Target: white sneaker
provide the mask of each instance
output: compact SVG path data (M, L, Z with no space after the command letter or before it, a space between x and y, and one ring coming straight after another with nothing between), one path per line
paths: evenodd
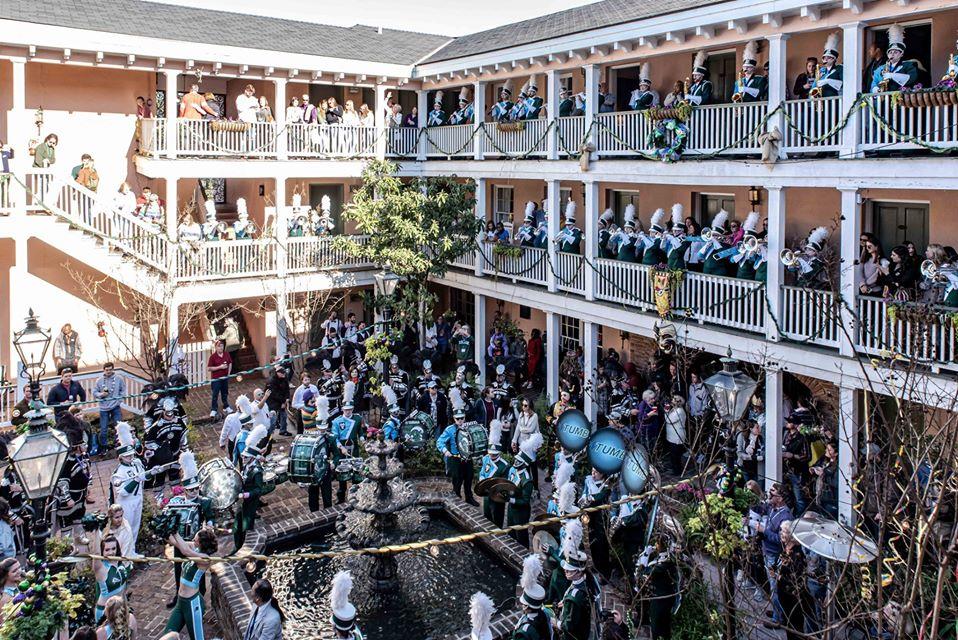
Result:
M212 418L216 418L218 414L217 415L217 411L211 411L209 415L211 419Z
M224 409L224 413L227 415L228 415L234 412L233 408L232 408L228 406Z

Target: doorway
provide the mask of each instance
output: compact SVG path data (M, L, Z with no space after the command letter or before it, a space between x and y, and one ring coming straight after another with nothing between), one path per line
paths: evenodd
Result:
M335 226L330 233L337 234L343 234L342 210L343 206L343 184L309 184L309 198L311 207L320 210L323 197L328 195L330 202L330 213Z
M629 103L633 91L639 89L639 79L641 68L639 65L628 67L615 69L616 75L616 87L615 91L616 99L616 111L630 111Z
M723 194L700 194L699 207L697 213L696 221L703 226L709 225L716 214L721 210L728 212L730 220L735 218L735 199L733 195Z
M616 190L612 192L612 198L607 200L612 208L614 213L616 224L621 227L624 223L624 215L625 209L628 204L632 204L635 208L636 212L636 222L638 222L640 209L639 207L640 193L637 191L622 191Z
M730 103L736 80L736 52L730 52L710 54L707 59L708 77L713 86L713 93L712 100L716 103ZM688 68L691 68L691 61Z
M920 250L928 244L929 207L927 203L887 202L875 201L872 206L873 212L873 221L872 228L880 243L884 255L889 255L891 249L907 241L913 242Z

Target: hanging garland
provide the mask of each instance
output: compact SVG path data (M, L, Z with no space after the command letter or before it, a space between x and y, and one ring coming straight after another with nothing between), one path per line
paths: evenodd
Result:
M650 133L648 139L647 144L654 149L655 156L663 162L673 163L679 160L687 145L689 133L689 126L675 119L660 120Z

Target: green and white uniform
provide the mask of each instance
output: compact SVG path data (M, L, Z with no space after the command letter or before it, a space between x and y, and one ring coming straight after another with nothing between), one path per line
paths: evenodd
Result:
M104 581L96 581L95 589L96 593L95 620L97 623L101 620L104 614L104 607L99 604L101 601L105 603L109 598L124 593L130 573L130 568L122 563L117 564L110 561L105 560L101 562L107 570L107 574Z
M184 563L180 579L180 584L197 590L193 596L186 598L178 595L176 602L165 629L166 632L180 632L185 626L191 640L205 640L203 625L203 615L205 607L199 588L205 569L201 569L194 561L188 561Z

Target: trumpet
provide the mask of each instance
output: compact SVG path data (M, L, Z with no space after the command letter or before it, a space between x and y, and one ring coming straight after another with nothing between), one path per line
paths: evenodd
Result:
M748 236L743 240L742 245L745 252L751 254L758 250L760 243L758 238L754 236Z
M795 252L789 249L783 249L780 255L780 259L784 266L790 267L794 266L798 264L798 257Z
M706 242L710 242L714 234L712 228L706 228L701 231L700 237Z
M808 93L808 98L822 98L822 88L818 84L822 77L822 65L816 63L815 68L815 86L810 89Z
M740 90L734 93L731 98L733 103L738 103L742 102L743 96L743 92ZM738 80L736 84L737 87L742 88L744 81L744 75L741 73L739 73Z

